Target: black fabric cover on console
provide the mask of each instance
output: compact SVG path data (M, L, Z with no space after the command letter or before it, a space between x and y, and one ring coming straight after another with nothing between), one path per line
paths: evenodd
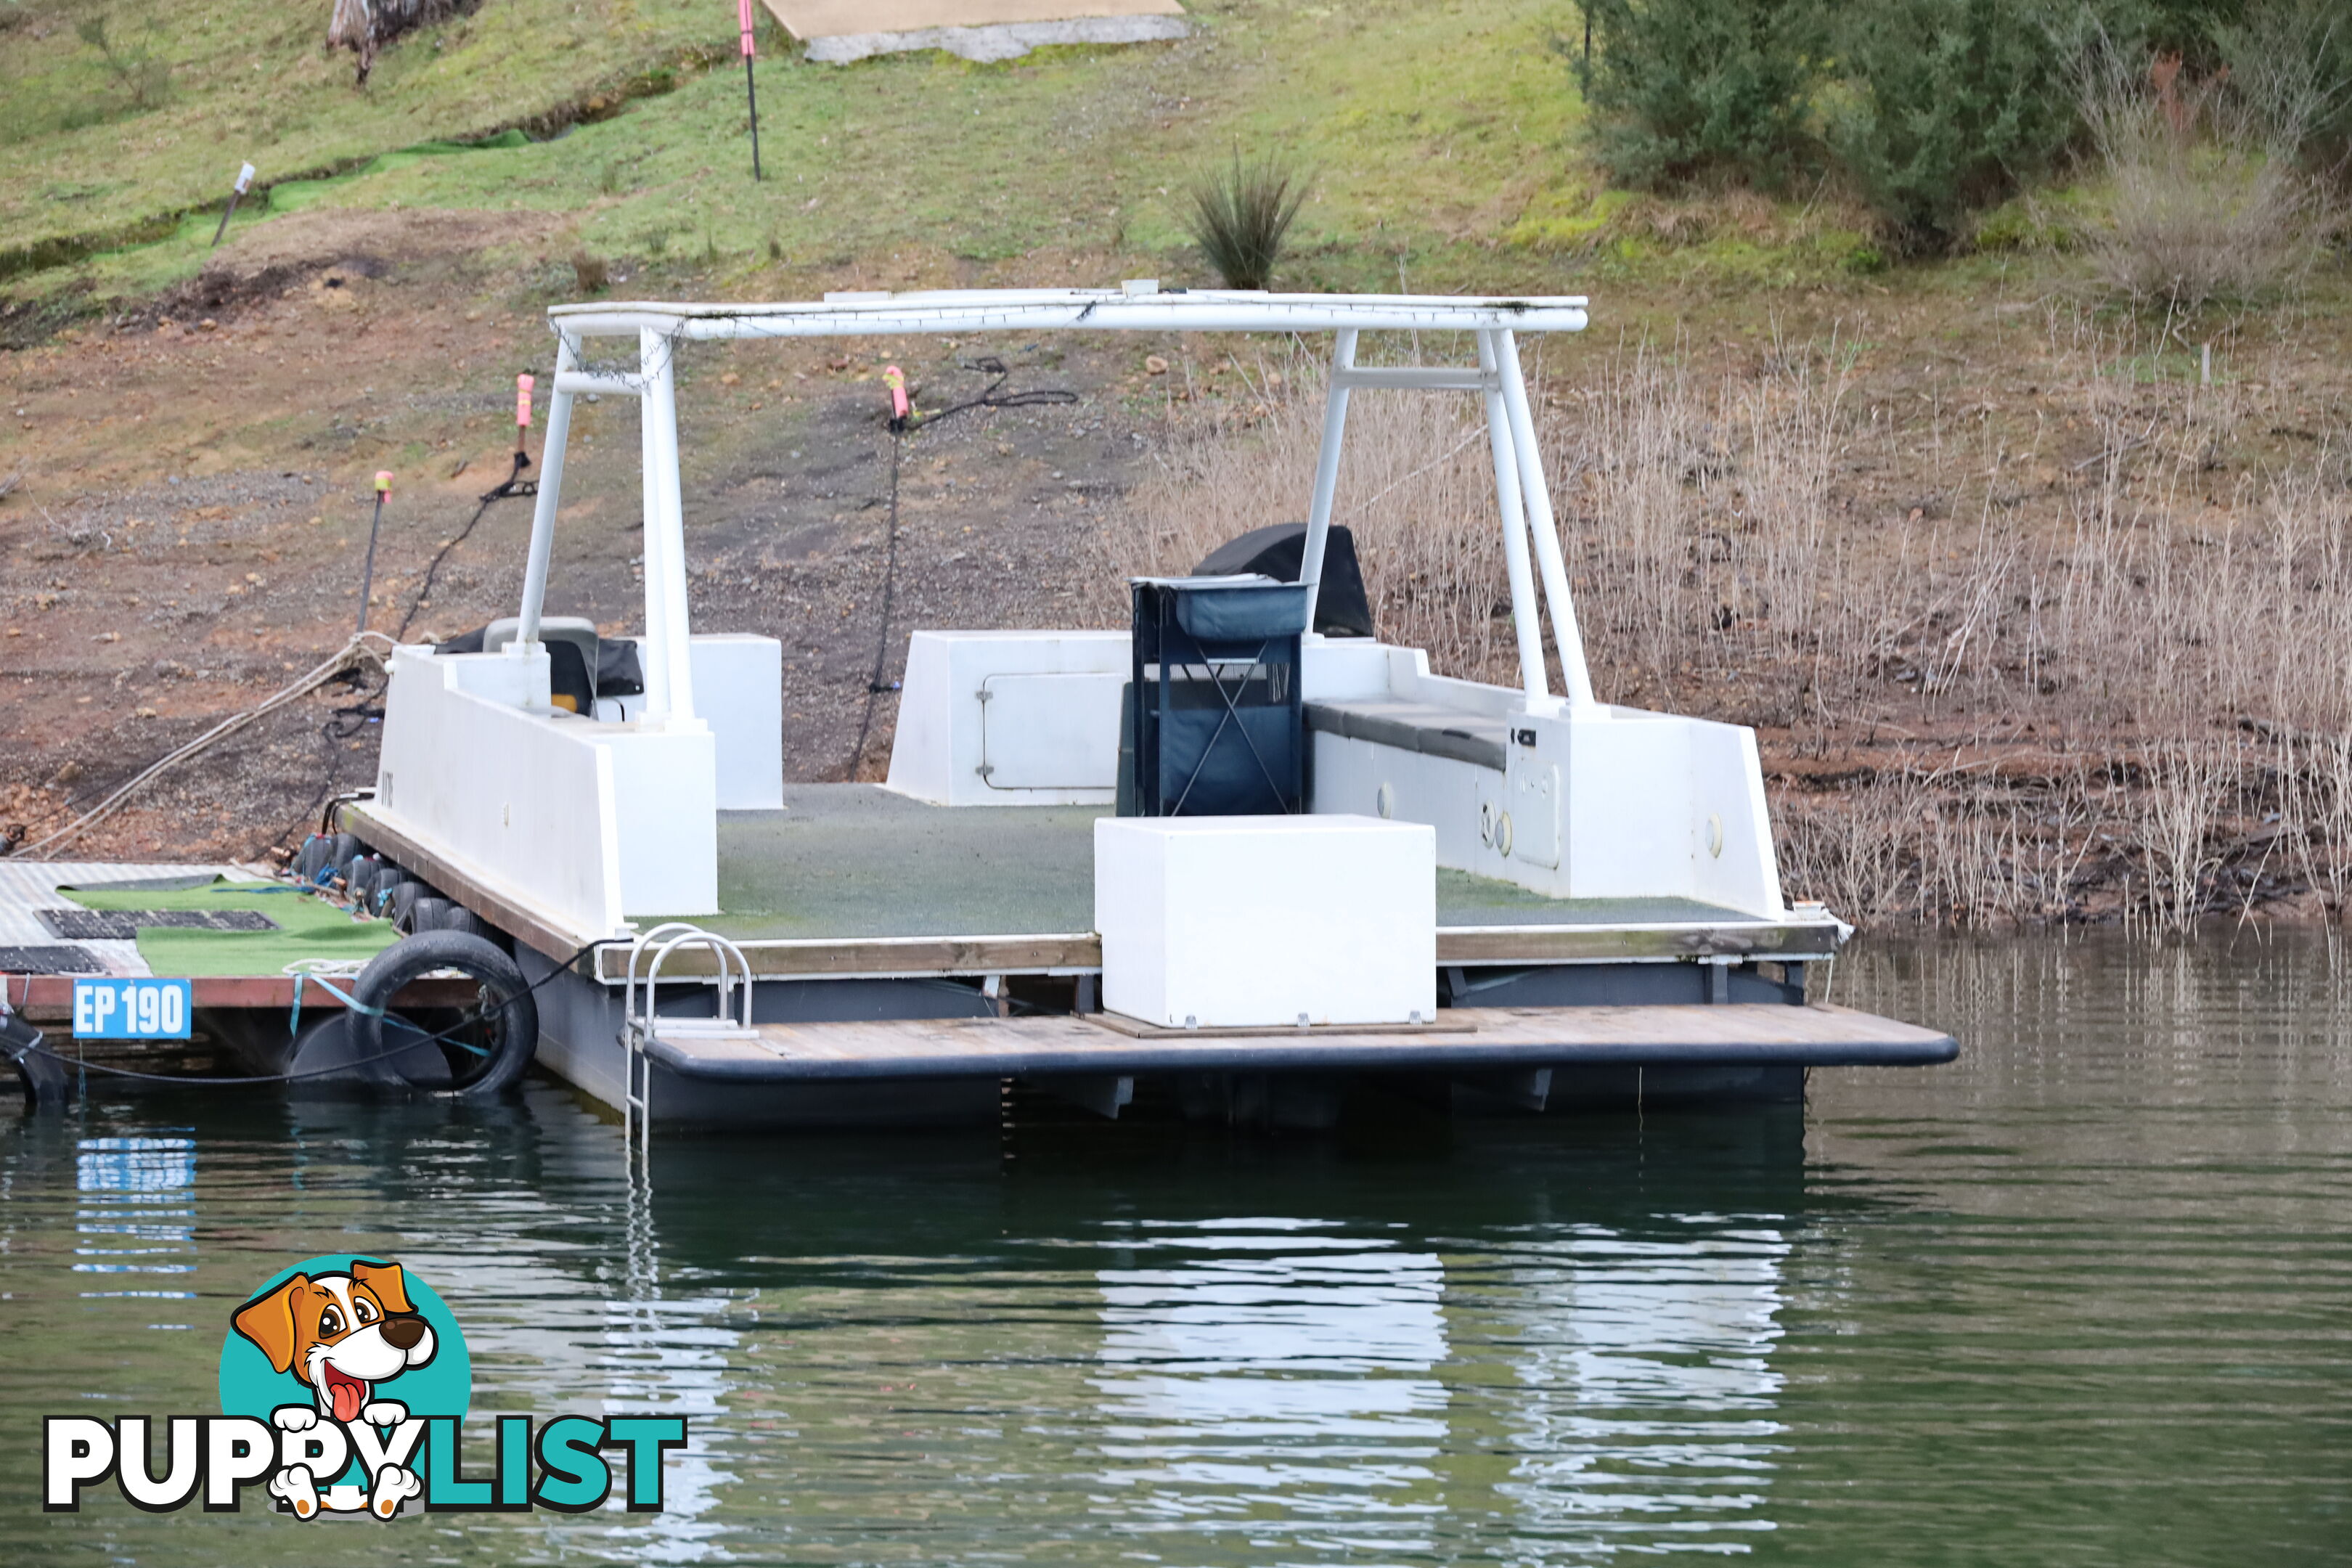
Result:
M1350 530L1336 524L1329 530L1313 630L1325 636L1370 637L1375 635L1372 617ZM1195 577L1259 574L1287 584L1300 580L1307 531L1305 523L1289 523L1255 529L1221 545L1193 569Z

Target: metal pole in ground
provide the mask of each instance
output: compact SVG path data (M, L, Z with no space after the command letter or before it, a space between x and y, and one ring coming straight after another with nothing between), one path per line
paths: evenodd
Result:
M373 567L383 507L388 499L393 475L389 470L379 470L375 476L376 495L360 595L356 635L365 633L372 589Z
M754 65L754 36L753 0L738 0L740 26L740 48L745 68L750 117L750 127L755 181L763 180L761 164Z
M211 247L217 247L242 195L246 193L256 173L255 167L249 163L244 163L216 229Z

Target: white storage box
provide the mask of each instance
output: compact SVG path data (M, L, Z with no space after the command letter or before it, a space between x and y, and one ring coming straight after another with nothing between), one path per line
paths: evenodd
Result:
M1102 1004L1108 1010L1159 1026L1212 1027L1426 1023L1435 1013L1435 839L1429 826L1337 816L1098 819L1095 837L1095 920L1103 945Z

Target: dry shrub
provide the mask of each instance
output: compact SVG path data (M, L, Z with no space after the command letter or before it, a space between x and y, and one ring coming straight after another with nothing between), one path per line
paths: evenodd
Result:
M2083 114L2108 184L2104 222L2095 229L2094 249L2102 277L2110 289L2134 301L2192 310L2210 300L2252 298L2297 279L2322 254L2329 219L2325 187L2299 167L2298 155L2318 100L2307 103L2289 94L2219 77L2199 81L2185 77L2179 56L2161 58L2146 72L2128 68L2121 52L2110 47L2096 54L2083 85Z
M2152 386L2132 374L2160 343L2082 317L2051 324L2073 422L2097 433L2097 451L2059 468L2046 453L1985 447L1927 456L1854 407L1840 345L1780 344L1752 372L1702 374L1687 353L1632 347L1573 385L1531 386L1596 687L1604 700L1719 717L1766 728L1784 874L1791 893L1822 897L1853 917L1982 922L2126 915L2172 928L2264 898L2352 899L2352 468L2329 447L2289 468L2242 475L2227 504L2210 505L2199 478L2256 412L2240 387ZM1483 419L1469 397L1357 392L1335 518L1355 529L1381 637L1428 649L1439 671L1516 685L1516 657ZM1181 571L1244 530L1305 516L1321 424L1322 388L1309 361L1256 370L1265 416L1244 433L1204 431L1175 443L1108 546L1124 571ZM1861 512L1844 478L1870 442L1895 441L1901 465L1958 485L1939 514ZM2038 510L2019 499L2036 486L2053 499Z

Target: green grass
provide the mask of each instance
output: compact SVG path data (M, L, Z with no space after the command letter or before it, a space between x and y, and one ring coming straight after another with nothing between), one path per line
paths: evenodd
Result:
M380 58L368 89L354 90L352 56L322 52L328 7L271 0L220 0L193 7L149 0L0 0L0 251L25 252L61 240L121 232L225 197L241 160L255 163L264 182L352 163L376 153L436 137L467 137L544 117L599 94L615 98L697 49L716 57L723 39L711 5L676 0L490 0L475 15L406 37ZM158 105L141 111L76 24L102 16L114 40L152 49L170 63L172 88Z
M1112 268L1200 284L1213 279L1182 228L1181 195L1193 174L1233 155L1278 152L1314 177L1276 285L1309 289L1568 289L1634 277L1741 290L1843 283L1883 264L1861 232L1784 203L1775 223L1676 233L1648 220L1650 199L1606 191L1583 149L1574 67L1554 46L1577 26L1573 0L1192 0L1196 37L1172 45L1054 49L986 67L936 53L879 58L847 68L805 63L774 30L760 68L766 183L753 183L730 14L705 0L487 0L476 16L409 37L383 56L368 90L354 90L350 56L322 56L323 10L266 0L215 0L201 13L167 12L154 0L0 0L39 20L0 28L0 279L18 300L141 296L190 275L206 260L215 213L240 157L255 162L268 190L238 213L240 230L294 211L504 210L560 216L538 287L567 294L573 249L610 259L623 274L699 272L697 286L723 290L777 263L856 287L938 281L943 268L973 281L1104 281ZM175 83L168 102L140 113L72 21L103 10L116 38L166 39ZM530 130L467 152L457 147L513 126Z
M1181 229L1177 203L1188 176L1233 152L1280 148L1315 174L1315 193L1295 230L1288 281L1304 286L1466 286L1467 275L1512 271L1482 256L1501 243L1525 259L1555 248L1541 232L1512 233L1525 213L1590 214L1597 187L1577 148L1574 74L1547 46L1575 15L1565 0L1469 0L1319 5L1280 0L1203 0L1192 7L1201 36L1177 46L1057 49L989 67L928 53L827 68L775 51L761 65L766 184L751 180L741 79L725 49L732 19L709 5L641 0L488 0L474 17L407 38L384 56L366 93L353 90L349 57L321 58L322 19L259 0L228 0L173 24L173 97L158 110L40 130L121 93L66 18L99 1L34 5L56 23L44 40L21 25L0 33L0 75L21 135L0 163L0 223L13 249L114 235L136 242L71 273L105 292L149 288L201 266L213 209L245 156L277 187L239 225L300 207L521 209L566 215L581 247L617 257L830 266L886 263L895 248L986 264L1052 250L1161 256L1171 277L1204 272ZM556 139L437 158L398 150L558 120L564 107L668 70L676 86ZM122 0L116 34L143 26L148 0Z

